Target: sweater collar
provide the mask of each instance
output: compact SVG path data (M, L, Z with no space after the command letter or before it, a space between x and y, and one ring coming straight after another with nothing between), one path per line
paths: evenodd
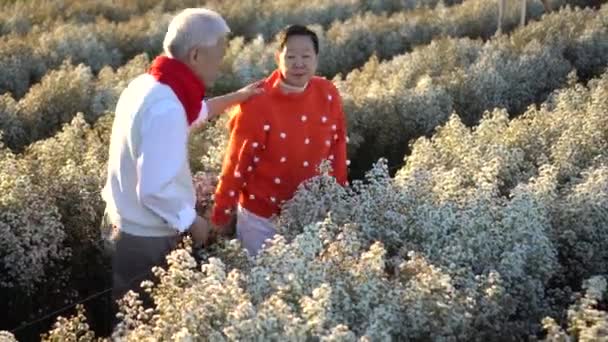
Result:
M283 97L292 98L299 98L304 96L310 91L311 87L311 81L308 82L303 91L286 93L282 88L282 84L284 84L284 79L280 71L281 70L276 69L266 80L266 84L270 93L274 95ZM290 85L286 85L287 87L298 88Z

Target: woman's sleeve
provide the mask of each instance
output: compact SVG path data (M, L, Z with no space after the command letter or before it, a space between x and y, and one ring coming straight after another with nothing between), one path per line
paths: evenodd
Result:
M224 225L230 222L238 202L239 195L249 175L255 166L253 161L255 151L263 146L265 137L262 125L258 125L257 114L244 110L242 106L237 106L236 112L229 123L230 131L230 137L228 149L224 159L219 182L215 194L214 206L212 211L211 218L212 222L216 225Z
M340 95L337 89L332 85L331 90L332 102L331 106L332 110L338 119L337 130L334 139L334 151L333 153L334 157L333 166L334 175L338 183L342 185L347 185L348 181L347 170L350 163L347 159L347 140L348 140L346 128L346 120Z

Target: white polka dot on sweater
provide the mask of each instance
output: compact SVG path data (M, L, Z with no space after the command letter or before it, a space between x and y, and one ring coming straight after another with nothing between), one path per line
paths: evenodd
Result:
M332 99L332 95L330 94L328 94L328 100L331 101Z
M327 117L325 116L324 115L321 119L323 123L327 122Z
M264 125L264 131L269 131L270 129L270 125Z
M350 159L349 161L348 159L346 162L346 165L350 165L351 163Z
M330 140L326 140L325 142L326 146L331 146L331 141Z
M301 117L301 121L304 122L308 121L307 120L307 116L306 115L302 115Z
M281 131L280 136L283 140L284 139L286 138L286 133L282 132Z
M274 197L272 197L270 198L271 202L275 203L276 202L276 198Z
M234 177L236 178L240 178L241 177L241 173L239 171L235 171L234 173Z
M285 163L287 159L286 157L281 157L280 161L281 163Z
M247 169L247 171L251 172L253 169L252 165L251 167L250 165Z
M249 198L250 200L254 200L255 199L255 195L251 194L250 194Z
M258 163L260 159L258 159L260 158L256 156L256 158L255 156L253 161L255 162L253 163Z
M334 155L330 155L329 158L329 160L334 160Z
M252 146L254 147L252 148L256 148L260 145L256 142L253 142Z
M274 182L276 183L274 184L280 184L281 182L280 178L275 178Z
M229 194L230 197L234 197L235 195L235 191L230 191Z
M337 125L333 124L335 125L332 125L332 130L335 130L333 131L337 130Z
M231 213L231 210L229 209L225 209L224 212L227 216L228 215Z
M308 145L310 143L310 139L308 138L306 138L304 142L304 143Z
M308 167L309 165L308 161L304 161L303 164L304 167Z

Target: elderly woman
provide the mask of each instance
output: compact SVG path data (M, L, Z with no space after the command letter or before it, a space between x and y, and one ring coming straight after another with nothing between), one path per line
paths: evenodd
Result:
M287 28L280 36L280 50L275 53L278 69L263 81L264 93L240 104L230 122L231 136L220 179L215 195L215 202L211 217L215 229L221 232L236 214L237 237L252 256L257 254L267 239L272 238L276 231L270 218L280 213L280 204L291 198L301 183L319 174L318 166L324 160L331 161L334 176L340 184L347 184L346 136L344 116L340 96L334 85L326 79L315 76L319 50L318 38L315 33L303 26L295 25Z

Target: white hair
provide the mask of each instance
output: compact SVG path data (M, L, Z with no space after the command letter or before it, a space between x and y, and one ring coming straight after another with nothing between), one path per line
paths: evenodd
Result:
M164 38L163 47L165 54L174 58L184 58L190 49L196 46L204 46L209 47L217 45L219 39L224 36L230 33L230 28L222 17L216 12L208 9L198 8L189 8L182 11L174 17L168 27L168 30Z

